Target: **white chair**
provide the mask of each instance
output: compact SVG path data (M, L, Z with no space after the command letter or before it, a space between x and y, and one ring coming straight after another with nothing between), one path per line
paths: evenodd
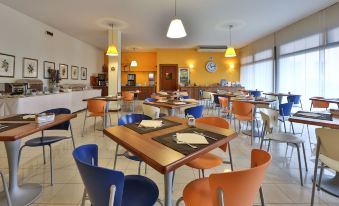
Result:
M267 149L269 152L271 140L280 143L286 143L288 147L289 145L297 148L298 159L299 165L299 169L301 185L302 187L303 185L302 169L301 165L300 144L301 146L303 151L305 167L306 171L308 171L307 163L306 158L304 142L301 138L298 137L293 134L287 133L274 133L274 128L277 128L278 124L278 118L279 114L278 111L270 109L262 109L264 110L260 112L263 122L262 131L262 138L260 148L261 149L264 141L269 141ZM292 128L293 130L293 125Z
M314 202L314 197L317 177L318 163L321 162L321 168L318 183L318 190L320 190L322 177L325 166L330 168L338 173L339 171L339 152L338 148L339 142L339 130L335 129L321 128L317 128L316 130L317 142L317 149L315 163L313 187L312 186L311 206L313 206Z
M143 104L142 105L143 114L148 116L152 118L152 119L156 119L159 118L160 112L160 108L149 105Z
M12 206L12 205L8 189L3 173L0 171L0 175L2 180L3 188L4 192L6 197L7 203L8 206Z

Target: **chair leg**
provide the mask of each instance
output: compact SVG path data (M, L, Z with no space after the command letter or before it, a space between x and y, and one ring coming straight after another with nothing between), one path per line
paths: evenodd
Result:
M3 189L5 193L6 198L8 206L12 206L12 205L8 189L5 179L2 173L0 171L1 180L2 178Z
M147 164L145 162L145 174L147 174Z
M70 129L71 137L73 145L73 149L75 149L75 143L74 139L73 132L71 124L70 125Z
M138 175L142 174L141 173L141 163L143 162L139 161L138 170Z
M45 150L45 146L42 146L43 150L43 159L45 165L46 163Z
M94 132L96 129L96 117L94 117Z
M19 166L19 165L21 157L22 149L26 146L24 145L19 149L18 160L18 168Z
M300 149L298 144L295 144L295 145L297 149L298 156L299 170L300 176L301 186L303 186L303 180L302 173L301 162L300 153Z
M83 127L82 132L82 138L84 135L85 126L86 122L87 116L87 111L86 109L85 115Z
M321 168L319 176L318 185L317 190L320 191L321 186L321 182L323 174L324 169L325 167L324 163L321 163Z
M269 152L271 143L271 140L269 138L268 143L267 152Z
M315 160L314 174L313 177L314 177L313 182L312 191L311 200L311 204L309 205L313 206L314 204L314 200L315 190L316 184L317 172L317 168L319 167L317 167L319 159L318 158L318 153L317 156Z
M85 206L86 194L87 194L86 189L84 189L81 203L81 206Z
M177 206L179 206L180 202L184 201L183 200L183 197L181 197L177 200L176 205Z
M286 124L284 119L283 122L285 134L287 132L286 128Z
M205 178L205 173L204 169L201 170L202 174L202 178Z
M300 144L302 145L302 148L304 157L305 167L306 171L308 171L307 160L306 159L306 155L304 143Z
M263 193L262 187L261 185L259 189L261 204L263 206L265 206L264 194Z
M118 153L119 144L117 144L116 147L114 161L113 169L115 170L116 168L117 159Z
M228 150L230 163L231 169L232 172L233 170L233 161L231 151L230 143L228 143Z
M52 149L51 145L49 145L50 153L50 172L51 178L50 176L51 180L51 186L53 186L53 162L52 153Z
M312 146L310 133L309 129L309 125L306 125L307 129L308 136L311 152L312 150Z

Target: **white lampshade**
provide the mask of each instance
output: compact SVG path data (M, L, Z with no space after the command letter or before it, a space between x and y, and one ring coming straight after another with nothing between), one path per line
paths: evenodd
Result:
M168 29L167 36L169 38L181 38L186 36L187 35L183 24L181 20L179 19L173 19L170 24Z
M133 67L137 67L138 65L136 60L132 60L130 66Z

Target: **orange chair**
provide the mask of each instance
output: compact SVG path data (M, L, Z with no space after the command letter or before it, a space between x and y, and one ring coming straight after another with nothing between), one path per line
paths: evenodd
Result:
M84 132L86 121L88 117L94 117L94 131L96 128L96 117L102 117L103 119L105 118L106 114L106 101L100 100L91 99L87 101L87 108L85 114L84 124L83 125L82 136L84 136ZM103 121L102 125L104 129L104 119Z
M203 178L204 176L205 178L204 170L206 169L210 169L220 165L225 162L218 156L211 153L207 153L197 158L186 164L188 166L199 170L199 178L200 176L200 169L202 173ZM222 128L227 129L229 128L229 124L228 121L222 118L218 117L202 117L202 118L195 119L197 123L201 123ZM233 172L233 165L231 151L229 144L225 144L220 147L224 152L226 152L228 147L230 161L224 163L228 163L231 165L231 169Z
M132 110L134 113L134 93L129 91L122 91L122 98L124 105L128 106L127 105L130 107L132 104Z
M222 114L226 114L227 117L231 112L230 108L229 107L229 102L228 98L222 97L219 96L218 99L219 99L220 107L220 111Z
M252 104L245 102L238 101L234 100L232 104L232 112L234 115L234 127L236 130L236 118L239 122L239 132L241 128L240 120L241 121L245 121L250 122L248 121L253 121L253 113L254 107Z
M251 153L251 168L232 172L212 174L208 178L198 179L191 182L184 188L183 197L178 200L177 205L183 199L186 206L221 206L225 205L230 206L248 206L253 205L257 193L259 190L262 203L264 203L263 196L261 188L261 184L264 178L266 170L271 162L271 158L270 154L263 150L253 149Z
M319 108L326 109L326 111L329 107L329 102L327 102L316 100L312 100L310 110L311 112L312 108ZM314 98L318 98L320 99L324 97L312 97Z

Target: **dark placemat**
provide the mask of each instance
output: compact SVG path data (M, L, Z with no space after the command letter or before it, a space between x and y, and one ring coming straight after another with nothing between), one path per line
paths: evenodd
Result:
M11 129L15 129L15 128L29 124L30 123L0 123L0 133Z
M298 117L307 118L314 119L325 120L329 121L333 121L332 115L331 114L321 113L308 112L302 111L298 111L298 112L293 115L293 116ZM310 116L304 115L301 113L307 113L316 114L320 116Z
M135 123L123 125L126 127L140 134L144 134L167 128L177 126L182 124L177 122L176 122L161 118L156 120L162 120L163 124L161 127L153 128L138 127L139 123Z
M0 119L0 121L35 121L35 118L33 118L23 119L23 116L29 115L33 115L31 114L20 114L18 115L14 115L16 116L9 117L2 119Z
M171 133L153 138L153 140L154 140L178 152L185 155L188 155L197 151L209 145L209 144L201 144L193 145L197 147L196 149L189 146L190 145L176 143L174 135L177 133L192 133L195 131L201 133L202 133L206 136L212 137L218 140L216 140L206 137L206 139L210 144L215 142L222 139L226 138L226 136L215 133L208 131L196 128L189 128L182 130Z

